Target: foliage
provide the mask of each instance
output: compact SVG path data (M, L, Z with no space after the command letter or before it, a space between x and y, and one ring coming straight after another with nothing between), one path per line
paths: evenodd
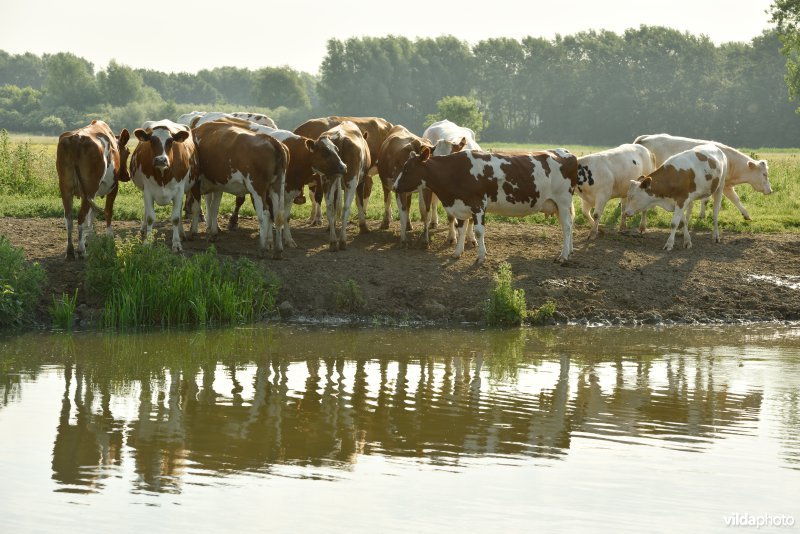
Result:
M488 300L486 301L485 314L487 324L491 326L519 326L527 315L524 289L514 289L512 284L513 278L511 266L508 262L503 262L494 276L494 288L490 291Z
M106 71L98 73L98 83L104 101L114 106L124 106L137 99L139 93L143 82L141 75L129 67L118 63L112 60L107 67Z
M556 310L556 302L549 298L545 303L530 314L530 322L534 325L541 325L546 323L546 321L552 318Z
M100 102L100 95L92 64L85 60L70 53L59 53L50 57L47 62L47 75L44 88L45 97L51 105L66 105L79 110L85 109Z
M74 324L74 318L77 301L78 289L76 288L74 295L71 296L67 293L62 293L61 297L52 296L52 305L48 309L54 325L58 328L65 330L71 330Z
M55 164L54 159L45 154L44 150L35 148L29 141L18 143L12 142L7 131L4 129L0 131L0 194L15 195L23 195L31 197L41 197L56 191L53 186L56 182L47 183L43 178L49 178L55 176Z
M435 122L447 119L459 125L473 130L477 138L484 127L484 120L483 115L479 109L477 101L471 98L463 96L449 96L441 99L437 103L437 113L428 115L423 126L426 128Z
M365 301L362 290L356 281L351 278L345 281L337 282L334 288L334 295L335 305L338 310L349 313L353 313L362 310L365 305Z
M310 102L302 81L298 72L287 67L279 68L264 68L256 72L252 88L253 99L257 104L274 108L284 106L290 108L301 108L308 107Z
M38 263L29 264L25 261L23 250L12 245L5 236L0 235L0 327L4 327L21 324L30 318L33 309L40 296L42 286L46 277L44 270Z
M105 300L103 319L106 325L112 327L132 327L146 325L172 326L186 324L210 325L215 324L252 322L262 318L273 309L279 282L248 258L219 259L211 246L206 252L187 258L173 254L165 245L131 239L118 245L110 237L104 236L90 242L87 263L87 284Z

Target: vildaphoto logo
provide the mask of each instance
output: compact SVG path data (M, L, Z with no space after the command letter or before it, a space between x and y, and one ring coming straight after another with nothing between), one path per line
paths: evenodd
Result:
M792 515L782 514L770 514L766 513L757 515L748 513L734 513L723 517L726 527L753 527L757 528L768 527L794 527L795 523L795 519Z

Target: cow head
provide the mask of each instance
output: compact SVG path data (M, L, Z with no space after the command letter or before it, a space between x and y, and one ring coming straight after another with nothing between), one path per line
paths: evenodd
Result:
M771 185L768 177L769 169L768 164L766 160L748 160L746 175L747 182L752 184L753 188L762 193L768 195L772 193Z
M395 193L406 193L415 191L422 185L427 173L426 164L430 159L431 155L431 151L429 147L423 145L420 155L412 151L398 176L392 188Z
M654 197L651 193L652 180L650 176L645 177L641 177L637 180L630 180L626 201L626 215L630 217L636 213L648 209L654 202Z
M158 127L152 130L150 129L145 130L140 128L136 129L134 133L140 143L149 143L153 156L153 165L155 169L159 170L163 173L167 171L171 164L170 157L174 143L182 143L189 138L189 132L185 130L179 130L172 135L167 128L162 127Z
M328 137L323 136L315 141L306 137L305 142L306 146L311 154L311 166L316 174L322 176L331 176L344 175L347 171L347 165L343 163L340 156L337 148Z
M445 139L441 139L435 144L432 155L437 156L442 155L446 155L458 152L462 150L466 144L467 141L466 137L462 137L460 142L455 143Z
M123 182L131 180L128 167L128 160L130 155L130 151L127 145L130 137L129 131L127 129L123 129L118 137L116 136L120 160L119 159L118 180Z

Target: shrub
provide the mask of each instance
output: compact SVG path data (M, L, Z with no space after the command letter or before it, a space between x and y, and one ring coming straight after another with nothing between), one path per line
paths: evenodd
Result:
M13 246L5 236L0 236L0 327L18 325L29 319L36 303L40 297L42 285L46 276L44 271L38 263L29 264L25 261L22 249Z
M74 323L74 314L77 302L78 289L77 287L73 296L63 292L60 297L52 296L53 303L49 310L54 326L66 330L71 330Z
M334 296L336 308L344 312L353 313L363 309L365 305L365 300L361 289L357 282L352 279L336 283L334 290Z
M87 285L105 299L103 321L106 326L123 327L146 325L159 325L166 326L188 324L209 325L213 324L251 322L263 317L274 309L278 283L274 276L269 275L255 263L246 258L219 260L213 246L203 253L187 258L173 254L164 244L144 243L135 238L116 246L112 240L111 247L105 239L97 239L89 245L87 264Z
M552 318L556 310L556 304L554 300L548 299L545 303L531 314L530 322L535 325L543 325L548 319Z
M490 291L485 310L486 322L491 326L517 326L521 324L527 314L524 290L512 288L512 271L509 263L505 262L500 265L499 271L494 276L494 288Z

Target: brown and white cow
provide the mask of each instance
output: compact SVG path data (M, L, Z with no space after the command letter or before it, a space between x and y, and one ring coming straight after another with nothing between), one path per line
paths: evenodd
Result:
M692 248L688 227L694 200L705 199L713 195L713 226L712 239L716 242L720 241L718 226L718 215L721 203L728 163L726 155L716 144L709 143L686 150L670 157L650 175L637 180L630 180L626 204L626 212L628 216L657 205L673 213L670 235L663 249L672 250L678 226L683 223L684 248Z
M261 114L249 112L234 112L232 113L218 112L192 111L192 112L182 115L177 120L178 123L187 125L191 128L195 128L205 122L208 122L222 118L229 117L238 118L273 128L277 128L276 123L268 116Z
M217 216L223 192L233 193L236 197L250 194L260 226L259 241L261 254L273 248L272 219L269 203L273 206L276 235L274 253L276 259L282 256L284 217L283 210L286 174L289 163L289 152L285 145L270 135L251 129L251 123L238 119L225 118L205 123L193 130L197 145L200 167L200 179L192 190L193 203L191 234L196 233L199 216L199 194L206 195L209 240L214 241L218 235Z
M724 178L724 194L739 210L745 220L751 220L750 216L734 189L737 185L748 183L757 191L767 195L771 194L772 190L769 178L769 169L767 160L756 160L731 147L719 142L680 137L662 133L663 134L644 135L637 137L634 143L643 145L654 154L656 167L661 166L670 156L697 146L710 143L716 145L725 155L728 163ZM701 205L700 217L705 218L705 201Z
M426 146L419 155L411 154L392 188L399 193L414 191L421 186L427 187L438 196L446 212L460 221L472 218L479 247L478 264L483 263L487 254L484 239L486 212L492 212L507 216L525 216L536 212L557 213L562 227L563 245L559 260L566 261L573 249L572 238L573 209L572 195L577 183L577 158L563 148L519 155L499 154L467 150L444 156L431 156L431 151ZM459 258L464 249L465 225L459 224L459 241L452 257Z
M434 146L430 141L414 134L401 125L395 125L390 131L380 148L378 169L385 191L390 189L412 152L419 154L424 147L433 150ZM411 192L397 193L397 202L399 213L401 242L406 245L408 244L406 233L410 228L409 212L411 203ZM421 217L423 221L423 242L426 247L429 243L428 216L428 208L431 202L430 193L426 203L423 197L423 192L420 188L420 200L419 205Z
M105 122L95 119L92 123L82 128L61 134L57 147L56 164L67 232L67 259L74 259L75 255L72 239L73 221L73 196L82 199L78 215L78 256L85 255L85 242L86 232L92 225L92 208L99 210L92 199L106 196L105 208L106 234L113 235L111 225L114 201L118 191L118 182L130 180L127 165L130 150L126 146L129 139L128 129L123 129L118 137L114 136L113 132Z
M134 133L139 142L132 156L130 168L132 181L143 192L144 202L144 216L142 224L142 236L149 235L155 221L154 202L163 206L172 202L171 220L173 227L172 250L176 252L182 251L181 238L185 235L180 216L185 194L191 188L198 176L198 162L195 142L188 127L168 120L145 122L141 128L136 129Z
M349 121L344 122L328 130L318 137L320 141L329 140L337 149L339 155L346 166L346 170L343 174L335 175L325 175L321 176L330 236L330 251L346 249L347 224L352 203L360 184L366 177L371 165L369 149L367 145L368 134L363 134L356 124ZM357 200L359 215L359 224L362 229L366 228L366 215L364 199L360 195ZM337 245L335 216L339 211L339 205L344 195L344 204L341 211L341 231ZM343 196L340 189L344 190Z
M364 180L358 189L358 196L366 200L370 198L372 187L372 178L378 171L379 153L382 145L393 125L384 119L377 117L360 117L331 116L323 118L310 119L293 130L296 134L315 139L319 137L322 133L340 124L344 121L349 121L355 124L363 134L367 142L371 162L371 166L367 174L369 178ZM391 209L391 198L390 194L391 182L383 190L384 198L384 217L381 228L387 229L392 216ZM312 208L309 223L314 224L321 224L321 209L319 203L312 195Z

